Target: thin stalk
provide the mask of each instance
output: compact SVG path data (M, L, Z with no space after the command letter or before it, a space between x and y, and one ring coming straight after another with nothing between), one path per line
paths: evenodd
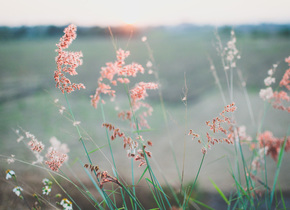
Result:
M93 165L90 157L87 150L85 145L81 134L79 129L78 125L74 126L76 127L79 137L85 151L87 157L91 165ZM66 101L68 105L69 110L73 120L75 123L75 118L72 110L70 106L70 104L67 97L66 93L64 93ZM104 193L106 199L106 203L108 204L110 208L112 208L111 206L111 202L112 202L110 198L108 196L104 191L102 188L102 192ZM96 178L97 176L97 175L95 171L94 171ZM109 199L110 202L109 203L107 199ZM99 180L98 181L99 183Z
M118 180L119 178L116 166L114 157L112 149L111 143L108 132L108 130L106 127L106 133L108 144L109 144L110 152L113 163L114 168L116 172L117 178ZM104 123L106 122L104 110L102 102L101 104L101 109L103 121ZM126 208L127 208L124 195L122 189L120 189L122 198L123 200L123 202Z
M278 159L277 167L276 171L273 185L270 199L270 207L272 206L273 198L275 190L276 185L280 171L281 166L283 158L284 152L285 152L285 148L287 140L287 137L290 131L290 126L288 126L288 130L285 137L282 147L281 147Z
M185 106L185 135L188 131L188 122L187 117L188 113L187 100L188 90L186 80L186 74L184 71L184 80L185 82L183 90L184 96L184 98L182 100ZM186 137L184 134L184 147L183 156L182 173L181 180L180 193L183 189L184 174L185 170L185 164L186 148Z
M134 177L134 169L133 160L131 157L131 170L132 178L133 194L135 198L136 196L135 187L135 183L134 180L135 182ZM135 207L134 205L135 209L137 209L137 206L135 202Z
M188 197L186 201L185 205L183 205L183 209L186 209L188 205L188 203L190 199L192 193L198 177L201 170L202 165L205 157L205 155L204 153L199 167L199 168L193 184L188 195Z
M160 199L162 200L161 196L160 198L160 194L159 192L156 188L155 186L155 182L153 178L153 172L148 159L145 150L144 152L144 147L142 147L143 149L144 156L146 161L146 165L147 164L150 177L153 184L154 190L156 194L158 200L160 203ZM127 87L125 83L124 86L124 88L126 92L128 98L129 104L132 114L135 125L136 125L136 130L139 137L140 135L139 128L136 116L135 117L135 113L132 107L131 99L129 94L128 85Z

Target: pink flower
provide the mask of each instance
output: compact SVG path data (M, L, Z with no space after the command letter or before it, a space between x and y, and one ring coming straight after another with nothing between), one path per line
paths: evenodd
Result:
M285 150L286 152L290 150L290 136L289 136L286 138L278 138L274 137L272 132L268 131L264 131L266 132L259 134L258 138L257 139L259 142L260 148L267 148L266 156L267 155L271 155L271 156L277 163L279 153L281 149L281 147L285 139L287 141L286 143Z
M25 132L26 136L26 138L28 138L31 140L28 143L28 145L32 148L29 148L33 151L36 151L40 153L44 148L44 146L42 142L38 141L34 135L28 132Z
M67 158L67 155L60 152L57 152L54 148L50 148L47 154L46 153L46 157L49 159L46 161L45 160L45 164L47 164L51 170L56 171L60 168Z
M131 94L130 95L132 100L137 101L143 99L148 96L147 91L146 93L146 89L157 89L158 87L158 85L154 83L151 82L147 83L142 82L138 83L135 87L136 88L131 89L130 92Z
M66 154L70 151L69 150L66 144L63 144L54 137L53 136L50 140L50 142L52 146L49 148L47 153L46 156L48 160L44 162L47 164L51 170L56 171L61 167L64 162L68 160L68 155Z
M68 73L71 75L77 75L77 73L75 69L80 65L82 65L82 61L81 57L83 57L82 52L68 52L63 50L69 47L69 46L76 37L76 26L72 24L65 28L63 37L60 38L60 42L56 45L59 48L55 51L59 53L58 54L55 59L57 64L57 69L54 73L54 78L56 83L56 87L60 89L64 94L65 90L68 94L69 93L77 89L81 89L81 88L85 89L85 87L82 83L76 84L71 82L64 74L64 73Z
M280 85L281 87L284 86L289 90L290 90L290 68L287 70L286 71L281 81L280 80Z

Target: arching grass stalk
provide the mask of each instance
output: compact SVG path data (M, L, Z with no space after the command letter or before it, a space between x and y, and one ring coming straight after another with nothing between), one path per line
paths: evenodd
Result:
M77 207L77 208L81 210L81 209L74 200L67 192L61 185L54 177L50 172L49 170L48 172L50 176L54 181L61 189L69 198Z
M99 205L99 203L95 198L91 196L92 195L87 193L89 192L85 185L83 185L83 183L75 176L78 180L84 189L85 190L87 190L86 193L82 192L82 190L76 185L75 185L80 192L84 195L91 205L95 207L95 204L92 203L91 199L92 200L97 204ZM73 182L60 168L59 170L63 176L67 178L71 183ZM87 195L91 200L90 201L86 196Z
M201 168L202 167L205 156L205 154L203 154L201 162L196 176L193 184L191 187L189 194L187 195L188 199L187 197L185 204L183 204L183 209L186 209L188 205L188 203L190 199L192 193L197 180L200 172ZM186 194L185 195L186 197Z
M93 165L87 150L85 145L81 134L79 128L77 124L76 126L77 132L79 136L81 142L85 151L87 158L88 159L90 164ZM112 201L104 191L102 188L102 192L104 195L106 202L110 209L112 209L111 203L113 203ZM70 106L70 104L68 100L66 92L64 92L65 97L68 107L69 110L71 115L74 122L76 121L72 110ZM99 180L95 171L94 170L95 176L97 177L98 183L99 181Z
M156 194L157 199L160 205L161 203L163 204L163 208L166 209L166 208L163 201L162 196L156 187L157 186L160 186L161 190L163 193L165 195L165 194L154 174L149 161L142 142L142 148L146 163L147 164L150 177L153 184L155 194ZM138 121L135 115L135 113L132 106L131 99L129 93L129 89L127 85L125 84L124 83L124 88L128 98L130 109L132 113L133 118L136 128L137 133L140 138L140 133L138 123ZM168 205L171 209L171 206L167 198L164 196L168 204ZM156 186L156 181L158 183Z
M119 178L116 166L114 157L111 144L110 139L108 132L108 130L106 127L106 135L110 150L111 157L113 162L114 169L116 173L116 174L118 180ZM104 123L106 122L104 108L103 109L103 105L101 102L101 109L103 121ZM126 208L127 208L125 198L123 193L122 188L120 189L123 202Z

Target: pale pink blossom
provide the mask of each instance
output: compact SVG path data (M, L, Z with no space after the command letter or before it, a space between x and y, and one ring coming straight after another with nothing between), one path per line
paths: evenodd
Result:
M271 87L269 87L265 89L261 89L259 93L260 98L262 98L264 100L268 100L272 98L273 96L273 91Z
M275 83L275 78L274 78L270 76L264 79L264 81L265 85L268 86L269 86L273 83Z

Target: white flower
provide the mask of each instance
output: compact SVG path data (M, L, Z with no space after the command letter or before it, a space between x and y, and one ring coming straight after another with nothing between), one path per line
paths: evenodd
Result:
M24 139L23 135L22 137L21 135L17 140L18 143Z
M146 65L146 67L151 68L153 64L152 63L151 61L148 61Z
M61 200L63 201L60 202L60 205L62 205L64 209L65 210L72 210L73 209L72 206L72 202L65 198Z
M8 181L8 179L13 177L11 176L15 176L15 172L11 170L7 170L6 173L6 178Z
M23 189L19 186L15 187L14 186L13 192L18 196L20 196L22 190L23 192Z
M270 76L264 79L264 81L265 85L268 86L269 86L273 83L275 83L275 78L274 78Z
M73 127L74 126L78 125L82 122L78 121L74 121L73 123Z
M59 113L62 114L63 114L63 113L66 108L63 106L61 106L59 110Z
M49 181L49 179L45 178L42 180L42 182L44 185L48 185Z
M260 98L264 99L262 100L267 100L272 98L273 96L273 91L271 87L269 87L265 89L261 89L259 93Z
M51 191L51 187L49 186L45 186L45 188L44 186L42 190L44 195L48 195Z
M273 69L269 69L271 70L268 70L268 75L271 76L272 76L274 72Z

